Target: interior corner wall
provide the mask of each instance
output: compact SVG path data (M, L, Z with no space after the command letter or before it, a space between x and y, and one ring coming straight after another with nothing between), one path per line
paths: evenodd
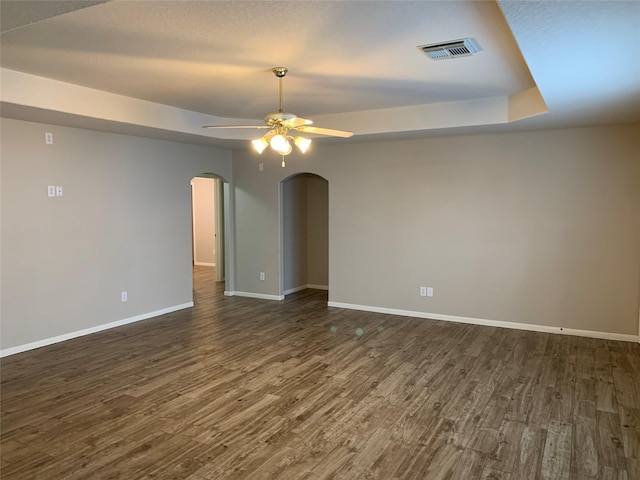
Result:
M315 175L307 175L305 179L307 194L307 276L306 284L315 287L328 287L328 215L328 206L329 200L328 191L329 185L325 179Z
M1 182L1 349L6 350L96 328L108 324L181 307L192 303L191 193L189 184L192 178L203 173L214 173L232 182L231 152L223 149L21 121L3 118L1 122L2 142L0 154ZM63 186L63 196L50 198L47 194L47 185ZM45 132L53 132L53 145L45 145ZM121 302L122 291L128 291L128 302Z
M318 141L307 155L291 155L283 169L277 156L243 151L233 151L236 192L236 285L239 290L278 295L279 262L278 182L297 172L313 172L329 180L329 300L334 303L543 326L631 335L638 335L640 244L640 141L637 124L628 125L410 139L384 142L327 144ZM419 286L433 286L434 297L419 297ZM267 282L257 282L257 271L267 271ZM264 162L264 171L259 171L258 162Z
M283 213L282 217L283 227L283 280L284 292L304 286L308 283L307 279L308 273L307 263L308 247L307 222L308 218L307 211L307 184L305 176L293 176L282 183L282 207Z

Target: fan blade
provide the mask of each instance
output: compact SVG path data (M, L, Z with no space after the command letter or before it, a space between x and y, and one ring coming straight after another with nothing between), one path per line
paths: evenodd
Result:
M273 127L266 125L207 125L202 128L219 129L268 129Z
M284 120L282 123L282 125L288 128L295 128L301 126L310 125L314 122L312 120L299 117L295 117L295 118Z
M311 126L304 126L294 127L298 131L307 133L323 135L339 137L345 138L349 138L353 136L353 132L331 129L324 128Z

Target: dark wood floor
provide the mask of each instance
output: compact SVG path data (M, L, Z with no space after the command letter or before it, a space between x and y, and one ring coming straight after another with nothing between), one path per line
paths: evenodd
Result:
M640 346L636 344L415 319L326 308L326 292L304 291L277 302L224 296L209 267L196 267L194 308L2 359L1 434L2 479L255 479L589 479L640 479Z

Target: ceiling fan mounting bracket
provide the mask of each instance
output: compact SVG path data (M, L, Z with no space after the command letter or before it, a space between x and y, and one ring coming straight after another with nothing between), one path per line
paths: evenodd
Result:
M272 70L276 77L281 78L285 76L288 71L289 70L285 67L274 67Z

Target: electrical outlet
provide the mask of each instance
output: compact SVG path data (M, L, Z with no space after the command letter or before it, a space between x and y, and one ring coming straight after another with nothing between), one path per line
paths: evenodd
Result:
M427 287L421 286L419 291L420 295L420 296L425 297L427 296Z
M427 287L427 293L426 291L427 297L432 297L434 296L434 292L432 287Z
M52 185L49 185L48 188L48 197L55 197L56 195L56 187Z
M265 272L260 272L259 277L260 280L263 281L265 280Z
M264 164L265 163L261 162L259 164L259 171L264 171Z
M128 298L128 296L127 291L123 291L122 293L121 291L121 301L123 302L127 302Z
M45 135L45 144L53 144L53 133L49 132L46 132Z

